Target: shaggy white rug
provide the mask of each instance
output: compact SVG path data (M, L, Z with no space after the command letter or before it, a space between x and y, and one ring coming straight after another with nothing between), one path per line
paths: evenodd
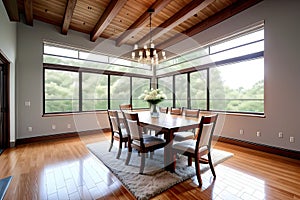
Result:
M125 162L127 154L127 149L123 149L122 153L119 159L116 159L117 147L113 146L111 152L108 152L110 142L106 141L86 145L88 149L108 167L120 180L137 199L142 200L146 200L166 190L176 184L192 177L195 175L195 168L192 166L187 166L187 159L184 155L179 157L176 162L176 169L175 173L171 173L163 169L164 162L163 149L155 151L153 158L154 159L146 158L145 170L143 175L139 174L140 161L141 159L136 152L133 152L131 158L129 165L125 165ZM212 152L212 157L214 165L218 164L233 156L233 154L231 153L215 149ZM209 165L201 165L201 174L209 170ZM113 144L117 145L118 141Z

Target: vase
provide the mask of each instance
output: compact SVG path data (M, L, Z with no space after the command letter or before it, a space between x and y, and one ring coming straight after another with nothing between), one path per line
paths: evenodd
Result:
M158 111L157 104L150 104L150 111L151 117L159 117L159 112Z

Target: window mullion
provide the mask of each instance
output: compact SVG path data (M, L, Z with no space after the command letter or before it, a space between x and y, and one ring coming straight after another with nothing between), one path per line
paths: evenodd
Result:
M79 110L80 112L83 111L82 108L83 101L82 86L82 72L79 72Z

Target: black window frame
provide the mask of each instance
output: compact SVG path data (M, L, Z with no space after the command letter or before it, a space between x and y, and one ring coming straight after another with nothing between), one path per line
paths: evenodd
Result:
M130 73L116 72L107 70L103 70L93 69L81 67L67 66L63 65L51 64L44 63L43 66L43 115L67 114L76 113L92 112L99 111L103 111L107 110L107 109L103 109L87 110L89 111L82 110L82 100L83 102L82 93L82 73L89 73L100 74L108 76L107 80L108 88L107 86L108 92L108 99L107 97L108 105L108 110L109 109L111 109L110 100L110 76L113 75L129 77L132 80L133 77L148 79L149 79L149 88L150 90L151 86L152 77L147 75L142 75ZM77 72L79 77L79 109L78 111L62 112L46 112L45 107L45 101L46 103L45 94L46 90L45 89L46 85L45 84L45 71L47 70L57 70L66 71ZM130 83L130 103L132 103L132 82L131 80ZM133 107L133 109L147 109L145 108L137 108Z

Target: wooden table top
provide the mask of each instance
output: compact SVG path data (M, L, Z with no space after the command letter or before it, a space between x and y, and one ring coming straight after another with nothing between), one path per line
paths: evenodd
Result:
M179 115L174 115L162 113L159 113L159 117L151 117L150 112L148 111L145 111L141 112L137 112L139 116L140 123L141 123L154 126L171 130L171 129L186 128L196 128L199 123L200 118L198 119L193 118L191 117L187 117Z

